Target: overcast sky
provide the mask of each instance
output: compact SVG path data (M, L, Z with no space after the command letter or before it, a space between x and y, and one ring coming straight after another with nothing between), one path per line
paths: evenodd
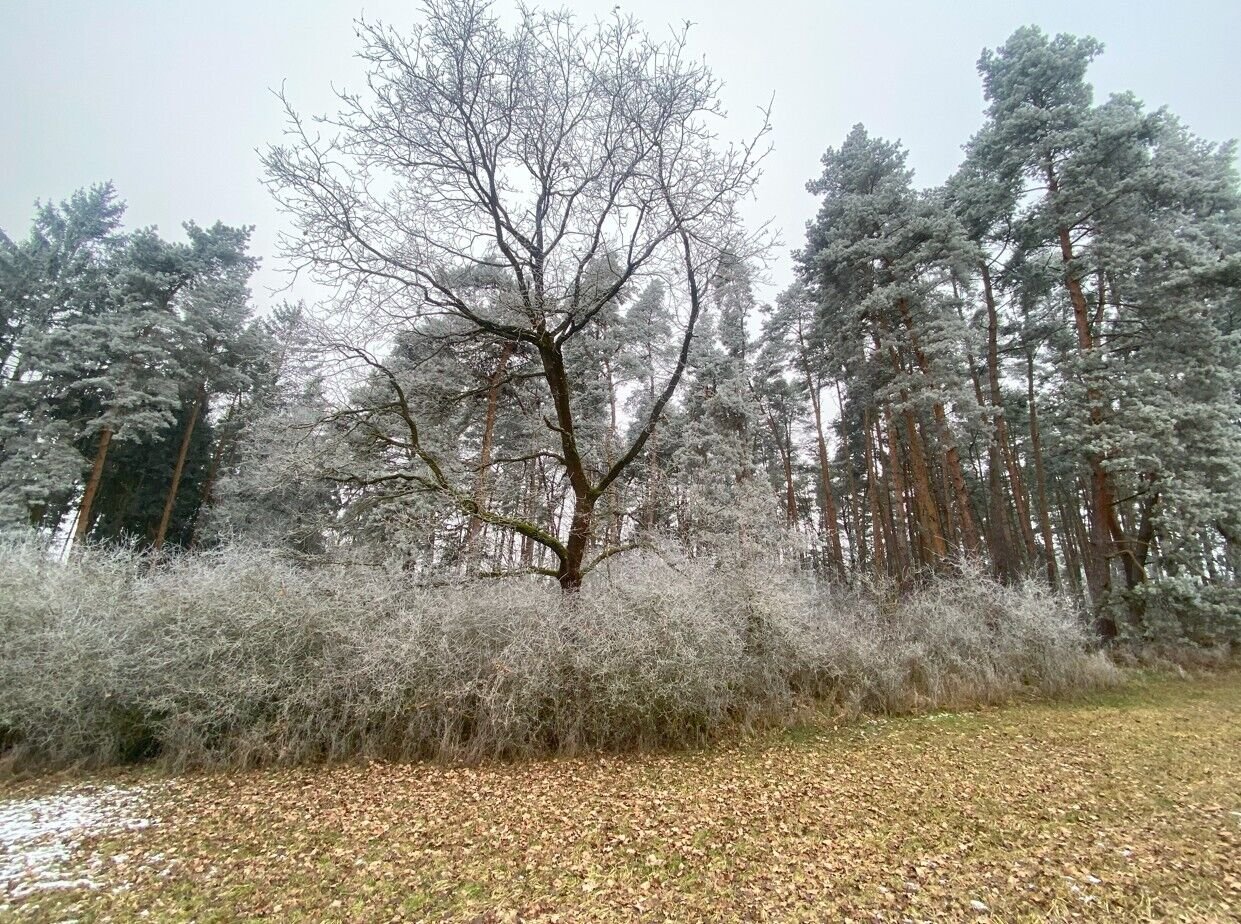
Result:
M128 204L128 226L157 225L167 237L179 236L182 220L255 225L254 250L264 261L254 294L261 308L280 297L268 293L284 279L274 240L282 219L259 182L257 148L281 139L282 117L269 89L284 83L291 98L304 111L322 111L331 105L331 87L360 85L353 21L360 13L398 25L413 21L417 6L407 0L207 0L0 0L0 118L7 142L0 147L0 227L15 237L25 235L36 198L61 200L76 188L111 178ZM1107 45L1091 76L1098 96L1130 88L1151 107L1167 105L1197 133L1217 142L1241 135L1241 3L1236 0L1092 0L884 0L880 2L817 0L628 0L620 5L653 31L691 19L691 44L725 81L724 100L731 116L726 134L738 137L754 127L757 108L774 94L774 150L749 217L774 220L786 243L772 270L777 285L789 279L788 249L798 245L816 204L803 185L817 173L819 156L859 121L876 134L903 141L921 185L941 183L959 161L961 146L981 123L982 96L974 65L982 48L999 46L1017 26L1033 22L1050 32L1094 35ZM569 5L583 17L607 16L616 0L576 0Z

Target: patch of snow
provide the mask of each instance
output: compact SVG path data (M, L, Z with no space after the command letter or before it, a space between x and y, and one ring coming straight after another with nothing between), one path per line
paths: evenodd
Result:
M83 837L116 831L143 829L152 823L140 813L145 800L141 789L109 786L89 789L79 789L37 798L0 800L0 910L4 910L11 902L42 891L97 888L98 884L68 867L73 849Z

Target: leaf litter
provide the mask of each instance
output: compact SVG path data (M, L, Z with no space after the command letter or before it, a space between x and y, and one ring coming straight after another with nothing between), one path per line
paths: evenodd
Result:
M228 921L232 920L545 922L636 921L1228 921L1241 916L1241 674L1199 680L1147 682L1107 698L954 714L951 721L893 720L818 733L762 737L692 753L589 757L481 767L383 764L192 774L166 780L135 773L120 783L0 803L0 817L61 818L32 838L0 840L7 884L0 916L19 921ZM34 856L58 887L26 888L9 871Z

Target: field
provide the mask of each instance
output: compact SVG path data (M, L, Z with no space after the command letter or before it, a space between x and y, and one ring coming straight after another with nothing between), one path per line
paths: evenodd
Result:
M838 728L821 719L794 730L689 753L588 757L477 767L377 763L319 768L167 776L130 772L74 780L9 783L0 794L0 918L17 921L222 921L263 919L319 921L925 921L1224 921L1241 919L1241 674L1227 673L1202 680L1136 677L1117 691L1067 702L865 721ZM38 816L48 823L22 833L12 820Z

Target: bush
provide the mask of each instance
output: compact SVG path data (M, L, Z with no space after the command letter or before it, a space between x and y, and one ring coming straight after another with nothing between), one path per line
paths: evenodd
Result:
M551 581L523 578L430 586L414 584L401 570L325 563L307 569L266 551L232 548L175 559L152 570L140 555L94 549L57 563L29 543L0 548L0 742L10 766L107 765L156 757L168 766L287 764L363 757L475 759L698 743L722 730L790 721L805 704L825 701L849 708L894 712L999 700L1030 691L1052 693L1110 681L1110 663L1088 650L1088 634L1066 601L1035 586L1005 588L973 572L943 578L900 600L882 588L840 589L818 584L808 575L763 560L727 567L703 560L671 565L656 557L635 557L591 578L576 599L565 601Z

